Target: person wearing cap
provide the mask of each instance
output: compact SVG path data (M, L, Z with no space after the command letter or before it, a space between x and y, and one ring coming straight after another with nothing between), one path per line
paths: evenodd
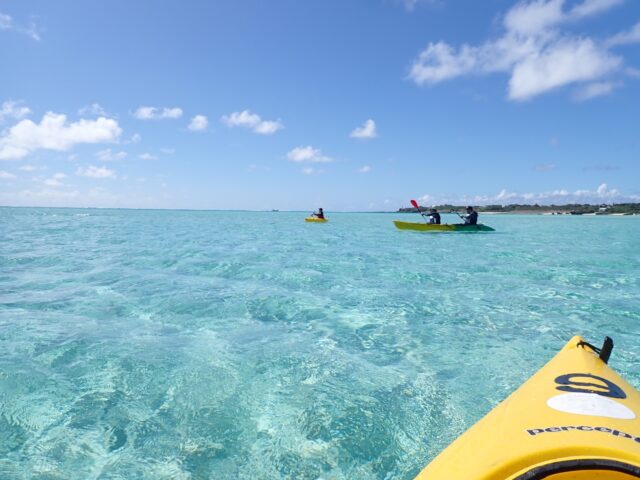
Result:
M478 214L471 205L466 208L467 215L463 216L465 224L470 225L477 225L478 221Z
M428 215L429 217L429 223L432 224L441 224L441 219L440 215L435 208L431 208Z

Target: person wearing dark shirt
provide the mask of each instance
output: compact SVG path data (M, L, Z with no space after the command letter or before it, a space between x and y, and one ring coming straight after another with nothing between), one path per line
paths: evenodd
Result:
M441 224L441 219L440 215L435 208L431 208L429 214L428 213L429 219L429 223L432 224Z
M323 213L323 208L319 208L319 209L318 213L313 213L312 215L320 219L325 219L324 212Z
M472 206L468 206L466 210L467 214L464 218L465 224L470 225L477 225L478 221L478 214L474 209Z

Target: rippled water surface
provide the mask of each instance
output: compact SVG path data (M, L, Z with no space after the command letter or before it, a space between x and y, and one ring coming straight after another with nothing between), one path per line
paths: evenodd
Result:
M270 213L0 208L0 479L272 479L410 479L445 446L529 377L577 332L596 344L607 334L617 342L610 365L640 388L640 217L483 216L498 232L487 234L428 234L395 230L392 219L413 217L387 214L332 214L329 224L304 224L302 213Z

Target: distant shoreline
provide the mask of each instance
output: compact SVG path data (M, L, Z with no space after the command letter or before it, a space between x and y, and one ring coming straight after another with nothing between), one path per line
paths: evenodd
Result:
M629 204L636 206L636 209L627 210L628 207L621 205L608 206L606 211L594 211L593 209L605 208L597 206L588 206L593 210L581 211L564 211L557 208L520 209L498 210L487 209L488 207L479 206L475 209L482 215L546 215L550 216L561 215L608 216L640 216L640 204ZM0 209L48 209L71 210L89 210L106 211L110 210L127 211L174 212L226 212L249 213L293 213L306 214L313 209L299 210L278 210L274 209L266 210L230 209L186 208L162 208L110 207L43 206L7 205L0 205ZM357 213L362 214L415 214L419 212L414 208L401 208L397 210L375 211L341 210L331 210L325 209L326 213L339 214ZM441 214L456 214L456 210L464 214L464 207L456 207L452 212L450 208L436 207ZM421 206L421 212L427 212L429 208Z
M600 204L596 205L586 204L544 205L526 205L522 204L500 205L489 205L475 207L479 214L518 214L541 215L599 215L609 216L614 215L619 216L640 215L640 203L623 203L619 204ZM420 206L420 212L426 212L431 208L435 208L441 213L447 213L459 211L464 212L466 207L454 205L440 205L442 206L428 207ZM399 209L397 213L418 213L418 209L412 207Z

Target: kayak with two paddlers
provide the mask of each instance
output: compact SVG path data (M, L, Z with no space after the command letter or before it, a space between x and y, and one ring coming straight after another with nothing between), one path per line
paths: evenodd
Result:
M440 215L435 208L431 208L428 213L423 213L424 208L420 207L415 199L410 201L413 206L424 219L424 223L416 222L394 221L395 226L399 229L404 230L411 230L429 232L487 232L496 231L491 227L478 223L478 214L472 206L466 208L467 214L463 215L457 212L452 211L448 213L455 213L465 222L460 224L442 224Z

